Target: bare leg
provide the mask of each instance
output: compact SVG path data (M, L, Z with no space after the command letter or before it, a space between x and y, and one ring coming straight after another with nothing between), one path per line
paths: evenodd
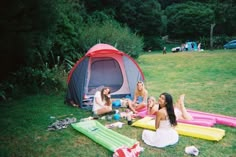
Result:
M129 108L136 114L137 112L134 107L132 103L133 102L129 100L128 103Z
M176 102L174 106L180 110L181 110L181 104L182 102L181 97L183 94L179 97L179 98L177 102Z
M193 118L192 117L187 111L185 107L184 102L185 94L182 94L180 97L178 102L180 103L178 104L180 108L179 108L182 113L182 117L187 120L192 120Z
M99 109L96 111L97 115L99 115L107 113L112 111L112 107L106 107Z
M134 109L138 110L143 108L147 106L144 104L138 104L136 108Z

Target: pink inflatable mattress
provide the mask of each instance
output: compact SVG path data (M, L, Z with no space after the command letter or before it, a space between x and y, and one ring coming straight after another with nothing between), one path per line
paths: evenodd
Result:
M226 116L224 115L211 113L198 111L189 109L186 110L191 114L191 115L193 118L193 120L178 120L178 122L190 124L205 126L213 126L215 124L219 124L228 126L232 127L236 127L236 117ZM140 112L139 111L138 116L143 117L145 117L147 112L148 111L144 110Z
M236 117L227 116L219 114L215 114L211 113L198 111L189 109L186 110L191 114L194 119L205 118L210 118L216 121L216 124L226 125L227 126L236 127Z
M210 118L206 117L194 117L194 119L192 120L178 120L178 122L189 124L197 125L201 126L205 126L210 127L215 126L213 125L217 123L216 122L215 118L209 117ZM147 115L147 111L145 110L143 111L142 111L137 114L138 116L143 118L144 117ZM153 114L152 116L154 116Z

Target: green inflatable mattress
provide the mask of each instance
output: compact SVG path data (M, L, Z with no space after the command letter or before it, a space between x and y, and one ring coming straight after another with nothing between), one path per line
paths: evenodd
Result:
M120 134L112 130L107 128L99 122L96 120L90 120L88 121L80 122L71 124L73 128L85 135L97 143L101 145L109 150L113 152L118 148L122 147L123 146L132 147L136 142L137 144L137 140L132 139L126 136Z

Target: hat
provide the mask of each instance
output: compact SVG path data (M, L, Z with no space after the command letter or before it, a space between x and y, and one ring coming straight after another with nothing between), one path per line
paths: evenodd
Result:
M190 154L196 156L198 156L199 152L199 150L194 146L188 146L186 147L185 148L185 153Z

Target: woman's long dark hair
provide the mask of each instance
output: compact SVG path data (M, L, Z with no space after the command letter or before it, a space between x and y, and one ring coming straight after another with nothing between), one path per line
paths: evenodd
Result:
M160 95L164 95L165 97L166 106L167 112L169 119L170 122L172 126L176 126L177 124L176 118L174 110L173 101L172 96L168 93L163 93Z
M108 98L108 96L103 94L104 90L109 89L108 87L104 87L101 91L101 95L102 101L105 100L107 105L110 105L111 104L111 100L109 96ZM110 89L109 92L108 94L110 94Z

